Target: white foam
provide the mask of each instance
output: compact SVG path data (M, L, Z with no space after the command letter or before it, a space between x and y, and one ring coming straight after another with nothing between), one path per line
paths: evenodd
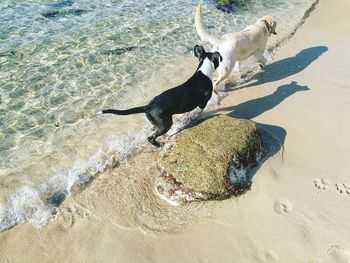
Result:
M228 176L230 181L233 185L240 186L244 186L248 185L250 180L252 179L252 174L248 171L252 168L251 164L246 167L245 167L240 163L239 163L238 159L234 159L233 162L237 165L230 165L228 171ZM263 154L262 150L258 152L257 153L255 157L255 161L258 162L260 161Z
M171 128L167 133L167 135L171 136L175 134L189 125L199 118L199 117L202 112L202 110L198 107L196 108L190 112L182 114L174 115L173 118L173 124Z
M37 227L42 227L48 224L49 221L54 218L58 211L57 207L66 197L70 195L73 185L83 185L89 182L96 174L105 170L109 167L113 167L118 162L125 162L130 155L136 152L140 145L146 141L147 134L146 130L151 128L147 126L135 135L115 136L110 136L108 146L104 149L98 149L94 155L89 160L77 160L71 169L66 173L58 173L54 175L46 181L34 186L25 186L18 189L9 195L7 205L0 205L0 231L8 229L13 226L30 220L33 225Z
M178 206L182 204L185 201L189 202L201 199L203 200L205 198L203 194L195 192L187 193L179 189L175 191L173 191L171 186L165 184L163 180L158 180L155 185L155 191L161 199L174 206ZM156 189L160 186L163 190L162 194Z
M175 115L173 117L173 124L171 128L167 133L167 135L171 136L188 126L197 120L198 120L201 115L203 111L203 110L198 107L193 110L187 113ZM217 93L213 92L211 97L207 104L206 108L204 109L207 110L216 109L218 107L220 100L224 97L224 93Z

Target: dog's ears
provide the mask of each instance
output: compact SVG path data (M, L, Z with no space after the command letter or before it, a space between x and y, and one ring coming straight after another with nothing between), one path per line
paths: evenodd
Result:
M220 62L222 62L223 59L219 52L216 51L215 53L214 51L210 57L210 59L214 66L214 70L215 69L219 66Z
M200 58L205 52L204 48L202 47L204 46L196 45L195 44L194 51L194 55L198 58Z
M277 35L276 30L277 22L275 21L273 17L267 16L266 15L262 21L264 22L268 29L270 33L271 34Z
M221 55L218 51L215 51L213 54L213 58L215 59L216 57L221 63L223 59Z
M276 35L277 34L276 31L277 22L272 18L270 22L272 30L271 31L272 34Z

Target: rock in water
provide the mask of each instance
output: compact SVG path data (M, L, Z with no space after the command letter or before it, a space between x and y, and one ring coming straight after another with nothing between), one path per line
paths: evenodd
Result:
M175 204L197 200L221 199L240 194L249 188L251 180L248 171L251 167L256 166L262 151L262 142L261 137L256 125L253 121L233 118L226 115L221 115L209 119L202 122L196 126L185 130L175 136L175 137L162 152L159 162L159 167L162 172L156 183L156 190L161 197L170 203Z

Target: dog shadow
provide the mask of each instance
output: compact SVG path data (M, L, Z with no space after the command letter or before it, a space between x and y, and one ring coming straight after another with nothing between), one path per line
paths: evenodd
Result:
M249 83L246 85L242 85L235 89L240 89L259 85L265 83L277 81L296 74L302 71L306 68L323 54L328 51L328 47L324 46L316 46L308 48L302 50L293 57L286 58L272 63L265 66L264 71L259 72L252 77L249 81L254 81L253 83ZM232 91L236 88L232 87Z
M307 91L310 89L306 86L299 85L294 80L289 84L283 85L277 88L273 93L260 98L255 99L245 102L241 103L241 104L218 109L217 111L232 111L227 115L234 117L244 119L252 119L275 107L287 98L297 92L303 91Z

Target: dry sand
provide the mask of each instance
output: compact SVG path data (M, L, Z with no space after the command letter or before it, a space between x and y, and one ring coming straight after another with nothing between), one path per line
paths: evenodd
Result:
M154 195L152 182L157 172L154 162L158 154L157 150L147 146L142 152L112 171L100 175L89 187L65 201L60 208L60 215L46 227L40 230L27 223L15 227L0 234L0 262L241 262L350 262L350 173L348 167L350 163L350 55L349 47L350 41L350 2L346 0L320 1L305 23L287 44L277 51L272 64L266 67L265 74L257 76L254 80L231 92L221 103L221 111L237 116L254 120L275 134L284 145L284 150L263 163L253 179L252 189L241 197L220 202L214 202L202 205L194 204L183 207L170 207Z

